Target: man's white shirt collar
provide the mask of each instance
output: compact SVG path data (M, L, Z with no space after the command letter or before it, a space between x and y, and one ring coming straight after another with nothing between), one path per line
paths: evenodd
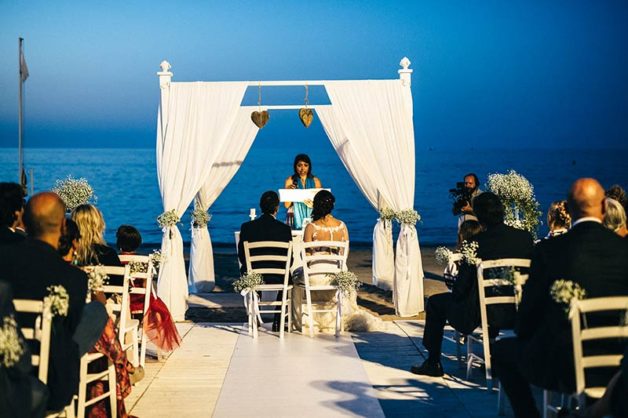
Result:
M599 218L595 217L582 217L577 220L572 224L571 228L575 227L577 224L585 222L593 222L600 223L601 225L602 221Z

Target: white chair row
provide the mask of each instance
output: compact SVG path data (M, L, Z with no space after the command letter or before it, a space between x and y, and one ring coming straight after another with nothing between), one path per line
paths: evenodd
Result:
M282 296L281 301L261 301L253 292L249 292L245 295L249 309L248 316L249 334L257 338L258 313L279 313L281 318L280 323L280 338L284 337L284 327L287 318L289 333L291 329L291 309L293 302L290 296L293 288L305 292L306 306L310 337L314 334L314 313L331 312L335 314L336 322L336 336L342 331L342 294L334 284L323 284L311 285L312 277L324 276L346 270L346 263L348 252L349 242L325 241L318 241L299 244L298 250L294 251L293 243L266 241L258 242L244 242L244 248L247 271L249 273L271 274L283 277L283 284L265 284L256 288L257 293L270 292L274 294L281 292ZM320 291L336 291L335 304L332 309L316 307L312 300L311 293ZM303 282L297 282L294 286L289 284L290 269L292 262L302 266L303 274ZM259 267L261 262L264 266L269 262L278 264L275 268L267 268ZM301 313L301 308L296 310Z

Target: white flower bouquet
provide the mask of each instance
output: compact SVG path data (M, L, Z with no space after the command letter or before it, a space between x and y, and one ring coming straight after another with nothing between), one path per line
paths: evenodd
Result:
M553 283L550 290L550 294L553 300L557 303L563 305L566 313L569 313L571 303L573 299L582 300L586 297L586 291L580 285L569 280L559 279Z
M331 284L337 286L341 293L345 295L349 295L352 291L356 291L361 285L361 283L357 277L353 272L347 271L342 271L331 275L327 276L331 278Z
M204 228L208 224L212 217L212 215L202 209L198 208L192 212L192 223L194 228Z
M396 213L396 220L401 224L410 225L414 226L418 222L421 220L421 216L416 210L412 209L406 209L400 211Z
M166 256L162 253L160 249L156 249L158 250L153 250L153 252L150 257L152 258L153 266L155 270L156 273L158 273L161 265L166 261Z
M69 308L69 296L65 288L61 285L55 285L51 286L48 286L47 289L49 293L44 299L44 304L50 307L50 311L53 316L67 316Z
M102 266L93 266L93 268L90 268L87 273L88 275L88 288L91 293L103 290L104 285L108 284L109 280L109 276L103 270Z
M450 259L454 253L449 249L445 247L441 246L437 247L435 251L435 255L436 263L441 266L445 266L449 264Z
M384 221L390 221L396 218L396 212L392 209L388 208L384 208L380 210L380 219Z
M479 264L481 261L477 256L478 243L474 241L469 242L465 240L462 243L460 251L462 255L462 259L466 264L475 266Z
M7 368L11 367L18 363L20 358L24 351L24 347L17 330L17 324L13 316L10 315L3 318L2 325L0 328L0 364Z
M70 211L83 204L91 203L95 203L97 199L91 186L85 178L74 179L70 174L65 180L56 180L55 187L51 190L55 193L63 200L68 210Z
M264 284L262 274L254 272L252 273L248 273L242 276L233 283L233 287L236 292L241 292L247 289L253 291L260 285Z
M176 212L173 208L172 210L166 211L157 217L157 221L159 225L162 229L172 227L176 225L180 221L180 217L176 213Z

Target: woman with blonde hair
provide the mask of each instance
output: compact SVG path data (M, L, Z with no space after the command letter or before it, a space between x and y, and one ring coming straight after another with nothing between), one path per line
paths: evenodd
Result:
M549 230L548 234L546 238L549 238L566 233L571 226L571 217L567 209L567 203L565 199L561 201L556 201L552 202L548 210L547 219Z
M111 266L122 266L120 260L115 250L107 245L104 239L105 223L102 213L95 206L88 204L77 206L71 213L71 218L78 226L81 238L76 249L76 262L78 266L94 265L101 264Z
M605 201L606 210L604 216L603 222L605 226L622 237L626 237L628 234L626 213L622 205L614 199L610 198L606 198Z

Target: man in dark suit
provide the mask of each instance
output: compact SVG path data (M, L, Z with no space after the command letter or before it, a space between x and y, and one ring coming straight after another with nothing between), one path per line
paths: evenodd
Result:
M22 217L24 210L24 189L17 183L2 182L0 185L0 246L5 245L11 245L20 242L24 239L24 235L16 231L16 227L22 224Z
M275 220L279 205L279 198L276 192L272 191L265 191L260 198L260 207L262 214L258 219L241 224L240 239L238 245L238 255L241 265L240 273L244 275L247 271L244 249L244 242L274 241L283 242L290 242L292 239L291 228L282 222ZM267 250L260 248L251 251L251 255L270 254L285 255L285 252L280 249ZM270 275L265 275L264 279L265 283L272 284L276 284L283 283L284 278L282 276ZM265 263L258 263L253 267L260 268L282 268L282 263L267 262ZM273 331L279 331L280 314L275 314L275 318L273 324ZM281 300L281 292L279 292L277 298Z
M68 404L78 389L80 357L93 347L100 336L107 320L107 314L103 305L98 302L86 303L88 277L83 271L65 262L57 252L58 243L65 223L65 204L55 193L45 192L34 195L29 201L24 212L24 221L29 237L19 244L5 247L0 252L0 279L5 280L10 284L16 299L28 299L43 300L48 294L47 286L60 285L65 288L69 296L69 309L66 317L57 316L53 319L48 384L50 394L48 410L60 410ZM16 319L23 323L33 319L23 316Z
M443 372L440 360L444 328L447 322L462 334L469 334L481 324L478 292L476 266L463 262L460 268L458 279L454 283L452 292L434 295L428 299L426 310L426 321L423 339L423 343L429 354L427 360L421 365L413 365L410 372L421 375L442 376ZM498 196L488 191L477 196L473 201L473 209L484 230L474 238L478 245L477 257L483 260L507 258L529 258L533 247L533 238L528 232L510 227L504 224L504 207ZM514 309L496 306L488 312L488 319L493 333L497 328L512 326L514 321Z
M586 178L577 180L572 186L568 198L568 207L573 223L569 232L540 242L534 251L529 279L524 286L522 302L519 307L516 331L517 337L497 342L493 351L494 366L517 417L540 417L529 384L552 390L573 391L575 387L571 325L564 310L565 306L557 304L551 297L550 290L554 281L561 279L573 281L585 289L587 298L628 295L628 242L603 226L602 221L604 213L604 190L595 179Z

